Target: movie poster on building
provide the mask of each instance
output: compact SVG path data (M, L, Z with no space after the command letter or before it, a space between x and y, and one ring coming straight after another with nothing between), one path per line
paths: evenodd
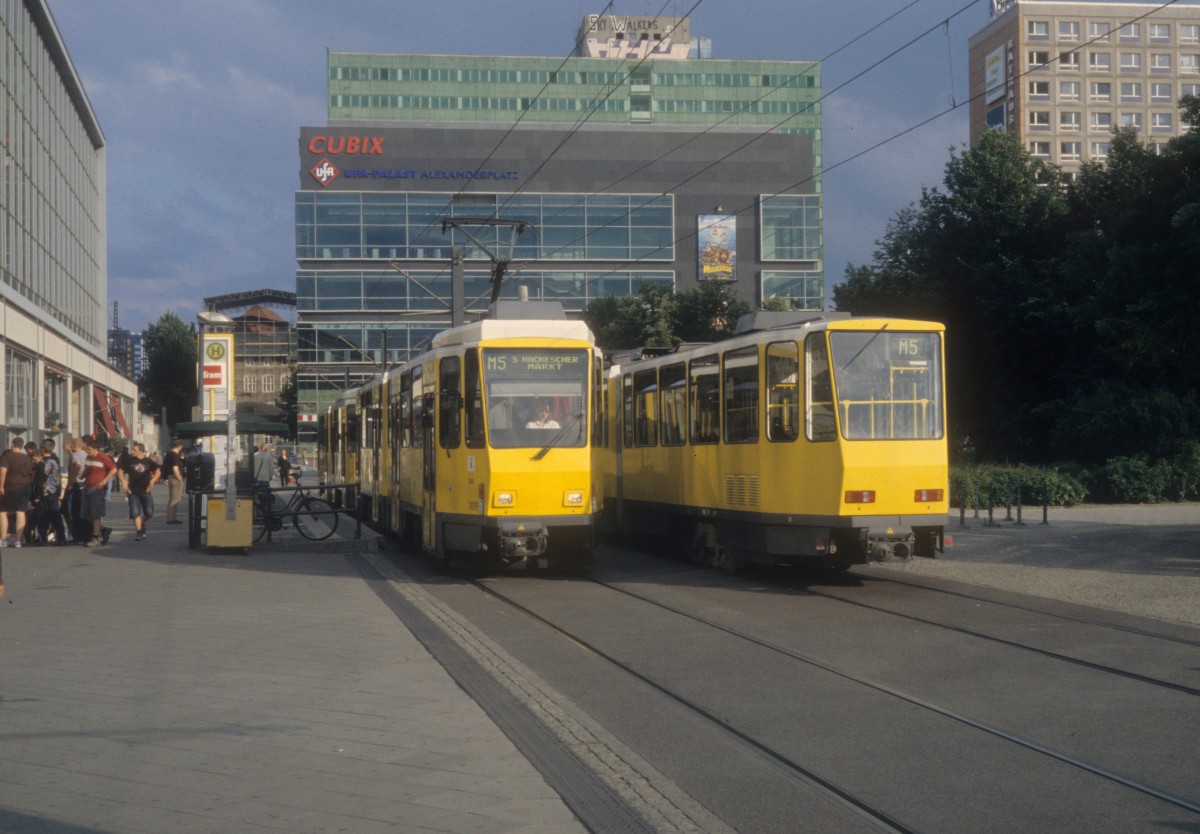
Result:
M698 215L698 245L699 281L722 281L731 282L736 280L736 215Z

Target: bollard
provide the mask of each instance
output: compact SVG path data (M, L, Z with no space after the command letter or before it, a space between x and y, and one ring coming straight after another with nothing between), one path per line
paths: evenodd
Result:
M1048 525L1048 487L1044 487L1043 490L1042 502L1043 516L1042 525Z
M1018 526L1025 526L1022 520L1022 502L1021 497L1022 487L1018 486L1016 490L1016 501L1017 515L1015 525Z
M1005 520L1010 522L1013 521L1012 509L1013 501L1012 493L1010 491L1006 496L1006 515Z
M994 521L993 512L993 507L989 499L988 514L988 520L984 526L991 528L1000 526Z
M959 527L964 529L968 526L965 523L966 503L967 503L964 496L964 500L961 502L959 523Z
M974 489L974 518L978 520L980 516L979 514L980 502L978 485Z

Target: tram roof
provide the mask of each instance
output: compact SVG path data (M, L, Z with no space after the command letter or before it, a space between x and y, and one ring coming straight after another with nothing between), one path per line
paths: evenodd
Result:
M430 344L434 348L469 343L484 340L527 337L572 339L594 343L594 337L585 322L567 319L564 309L559 302L500 301L491 305L489 317L446 330L436 335Z

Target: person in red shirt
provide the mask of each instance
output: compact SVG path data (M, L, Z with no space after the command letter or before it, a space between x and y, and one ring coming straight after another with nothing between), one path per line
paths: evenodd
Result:
M88 454L82 465L83 486L82 517L91 519L92 527L92 536L84 545L90 547L107 544L112 531L103 525L106 509L107 495L109 482L118 474L117 466L109 456L101 451L93 438L89 437L83 439L84 448Z

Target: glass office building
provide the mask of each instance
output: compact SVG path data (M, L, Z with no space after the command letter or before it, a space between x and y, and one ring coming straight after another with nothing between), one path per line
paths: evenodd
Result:
M572 58L328 53L328 126L300 129L300 189L295 193L299 383L301 426L311 426L342 389L419 349L450 321L450 260L455 247L463 248L468 317L486 311L494 255L512 259L502 295L560 301L571 314L603 296L635 294L646 283L687 291L708 280L724 281L752 305L774 297L799 310L824 308L820 182L820 66L810 62L732 61L693 58L686 19L622 18L620 24L588 17Z
M0 441L6 449L10 437L63 439L64 434L131 438L137 392L133 381L108 365L106 318L106 185L105 138L45 0L0 0L0 385L4 394Z

